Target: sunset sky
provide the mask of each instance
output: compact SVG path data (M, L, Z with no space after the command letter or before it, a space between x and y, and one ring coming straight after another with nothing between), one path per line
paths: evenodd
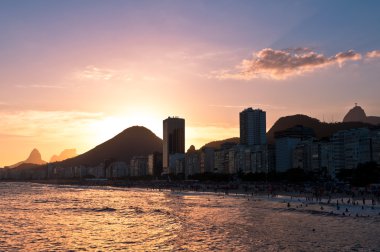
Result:
M344 115L356 102L364 108L368 115L380 115L380 1L319 0L267 1L220 0L216 1L130 0L63 0L27 1L1 0L0 8L0 167L26 159L33 148L38 148L45 160L67 148L76 148L78 153L83 153L133 125L144 125L162 138L162 120L169 116L180 116L186 119L186 148L193 144L198 148L207 142L239 135L238 124L239 112L247 107L261 108L267 112L267 131L281 115L304 114L326 121L341 121Z

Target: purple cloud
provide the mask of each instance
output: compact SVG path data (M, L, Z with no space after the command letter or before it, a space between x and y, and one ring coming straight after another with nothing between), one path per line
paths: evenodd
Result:
M361 59L361 55L352 50L344 52L340 52L333 56L329 57L306 48L301 48L278 50L266 48L254 53L252 59L245 59L237 66L235 71L226 70L219 72L214 72L217 78L222 79L243 79L248 80L258 78L276 79L279 80L294 76L303 74L307 72L312 72L317 69L326 67L332 65L337 64L341 67L346 61L357 61Z

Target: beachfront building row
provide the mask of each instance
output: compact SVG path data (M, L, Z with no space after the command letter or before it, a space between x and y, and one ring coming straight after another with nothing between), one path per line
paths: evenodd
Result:
M184 122L179 123L178 118L169 118L164 121L164 141L163 152L169 153L162 158L170 160L163 166L165 174L183 175L186 178L192 175L209 173L220 174L232 174L267 173L269 169L268 165L272 162L268 162L268 149L266 137L266 112L259 109L248 108L239 113L240 131L240 144L226 142L218 149L205 147L200 150L196 151L194 147L190 148L186 154L178 148L176 152L170 150L167 143L171 141L168 137L176 128L178 132L183 132ZM168 125L172 125L170 131ZM182 144L184 150L184 141Z
M299 168L311 173L323 172L327 173L330 177L335 178L338 173L345 169L355 169L359 164L363 164L369 162L375 162L380 164L380 128L360 128L338 131L329 138L317 140L314 136L312 130L301 126L297 126L285 131L275 134L276 138L275 150L276 154L276 172L283 172L293 168Z
M92 165L83 166L85 165L70 167L63 167L58 164L54 163L48 164L47 173L47 178L51 179L58 178L112 178L135 177L140 177L150 175L149 172L154 170L154 167L149 167L149 160L150 156L136 156L131 159L129 163L121 161L106 161L101 163L97 165Z
M162 172L162 153L156 152L146 156L135 156L128 162L116 160L105 160L105 161L95 165L80 165L68 167L58 163L50 163L41 166L12 169L13 168L6 168L0 169L0 179L19 180L35 180L52 179L95 178L104 178L113 179L131 177L143 177L147 176L156 177L160 177Z
M351 169L356 168L358 164L372 161L380 163L379 130L375 129L362 128L342 131L336 133L328 139L317 140L312 129L300 125L275 133L275 144L267 144L266 133L266 112L259 109L248 108L239 113L240 131L240 143L225 143L217 149L207 147L197 151L193 148L184 155L184 142L181 142L182 146L181 151L167 151L167 163L164 167L165 174L182 174L186 177L197 174L211 173L222 174L240 174L276 172L280 173L285 172L293 168L299 168L308 173L319 173L323 172L333 178L343 169ZM165 147L165 142L170 142L165 137L171 135L165 129L165 125L172 124L172 129L184 127L184 119L182 124L178 124L177 118L169 118L164 120L164 151L169 147ZM182 139L184 139L184 129L180 129L179 132L183 132Z
M300 142L304 140L313 138L315 135L313 130L300 125L288 129L283 131L275 132L275 150L276 166L275 170L278 172L284 172L290 169L295 167L293 160L293 153Z
M197 151L189 153L186 153L184 162L186 164L184 173L186 177L192 175L209 173L220 174L238 174L261 173L268 173L268 151L266 145L247 146L234 143L224 143L220 149L216 149L207 147Z
M371 162L380 163L380 128L360 128L338 131L329 138L316 139L313 129L300 125L275 133L275 145L266 144L265 133L265 126L261 122L265 121L265 112L259 110L247 109L240 113L240 144L232 143L224 143L217 149L207 147L197 151L193 148L184 155L170 155L169 159L173 158L174 162L170 162L169 173L177 175L182 173L186 178L190 175L209 173L226 174L240 174L276 172L281 173L294 168L301 169L307 173L322 173L334 179L342 169L354 169L360 164ZM251 112L253 116L246 116ZM252 120L248 124L247 120Z
M245 145L233 143L225 143L218 149L206 147L196 151L194 147L184 154L175 154L169 155L169 166L166 174L180 176L186 178L199 174L244 174L267 173L272 171L285 172L293 168L299 168L307 172L315 173L324 172L333 178L343 169L351 169L356 168L358 164L372 161L380 163L380 129L370 129L364 128L339 131L328 139L317 140L311 130L301 126L297 126L286 131L276 134L275 145ZM97 165L87 166L62 167L57 163L52 163L45 166L28 169L0 169L0 179L47 179L84 178L109 178L142 177L147 176L158 178L162 175L162 153L154 153L147 156L134 156L129 163L121 161L106 161Z

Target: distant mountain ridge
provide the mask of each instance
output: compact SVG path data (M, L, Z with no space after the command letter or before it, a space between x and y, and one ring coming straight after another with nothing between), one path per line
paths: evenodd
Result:
M76 149L65 149L58 155L53 155L50 160L50 162L57 162L65 160L77 156Z
M38 149L34 148L27 159L24 161L19 162L13 165L9 166L11 168L15 168L20 166L24 164L27 165L33 164L34 165L40 165L48 163L42 159L40 152L39 153Z
M304 115L299 114L295 115L283 117L277 120L270 130L267 133L267 139L268 143L273 144L275 140L274 137L274 133L283 130L299 125L314 129L315 134L317 139L326 138L324 137L329 137L338 131L342 130L346 130L355 128L366 127L373 127L373 125L368 123L360 122L345 122L329 123L321 122L317 119Z
M231 138L220 140L210 142L202 146L201 149L206 147L210 148L214 148L217 149L221 148L221 145L228 142L239 144L240 138L238 137L235 137Z
M321 122L317 119L301 114L286 116L278 119L271 128L266 134L267 138L267 142L270 144L274 144L275 140L274 135L275 132L281 131L295 126L300 125L313 129L316 135L316 138L319 139L329 137L335 133L340 130L346 130L354 128L367 127L373 127L374 125L369 123L359 122L345 122L329 123ZM237 137L216 141L211 142L204 145L203 147L210 147L218 149L224 143L228 142L232 142L239 143L239 138Z

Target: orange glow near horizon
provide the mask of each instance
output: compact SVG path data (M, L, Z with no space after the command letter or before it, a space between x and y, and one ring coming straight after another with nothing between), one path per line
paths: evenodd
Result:
M27 158L30 152L33 148L37 148L41 153L43 160L49 161L52 155L58 154L65 149L75 148L79 155L110 139L127 128L133 126L143 126L147 128L160 138L162 139L162 121L167 117L159 113L153 114L147 108L134 109L122 111L118 114L110 115L106 115L103 113L92 113L53 111L32 111L8 113L4 114L3 118L7 123L0 126L5 131L9 133L8 135L2 135L2 140L0 166L5 166L12 165ZM238 128L228 128L212 126L195 125L185 117L186 123L186 149L193 145L199 148L208 142L238 136Z
M191 113L194 107L184 110L184 115L177 113L167 114L161 111L152 109L148 106L141 106L140 108L120 109L118 114L111 114L95 112L55 111L30 111L1 113L5 123L0 126L1 131L9 133L0 135L2 139L0 162L0 167L11 165L26 159L33 148L37 148L41 152L43 160L49 161L52 155L58 154L65 149L75 148L79 155L110 139L130 126L144 126L162 139L162 121L169 116L177 115L185 119L186 131L185 139L186 151L192 144L198 149L208 142L230 138L239 136L238 116L241 108L216 108L212 106L205 107L206 117L202 117L195 111ZM274 122L276 114L267 113L267 131ZM222 122L224 117L226 123L212 123L213 120ZM213 115L211 118L207 114Z
M239 136L239 112L248 107L259 108L267 112L267 130L282 116L304 114L327 122L340 121L356 101L369 115L380 116L380 106L378 95L380 91L379 78L380 58L377 27L373 25L380 16L370 4L361 6L367 8L366 19L352 18L358 8L343 12L339 3L313 3L291 4L287 2L275 4L257 1L243 1L238 4L233 1L154 1L35 1L21 5L15 1L0 2L0 57L0 168L26 159L33 148L37 148L45 161L62 150L76 148L79 155L108 140L127 128L136 125L145 126L162 139L162 121L169 116L178 116L186 120L186 150L191 144L198 148L208 142ZM318 34L310 33L308 24L319 25ZM347 29L341 30L342 22L347 22ZM333 24L326 29L326 19ZM326 16L339 11L339 15ZM360 26L360 32L354 32Z

